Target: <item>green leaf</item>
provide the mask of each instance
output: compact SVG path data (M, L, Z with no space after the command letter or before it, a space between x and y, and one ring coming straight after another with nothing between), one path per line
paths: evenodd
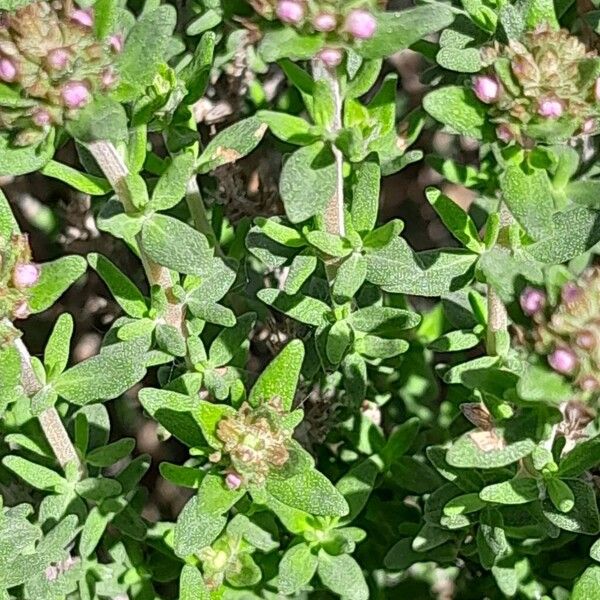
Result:
M41 169L41 173L46 176L54 178L64 182L80 192L91 195L105 195L112 190L111 184L106 179L81 172L69 166L50 159L50 161Z
M106 284L117 302L129 316L140 319L147 315L148 309L146 300L135 284L110 261L101 254L92 253L87 256L88 263L99 275Z
M195 416L200 407L200 400L169 390L161 390L147 387L139 391L139 398L140 402L149 415L173 435L187 445L191 447L204 445L204 437Z
M377 16L378 25L375 35L370 39L362 42L358 52L365 58L376 58L387 57L399 51L407 48L427 35L450 25L455 18L448 6L436 2L435 6L420 6L399 12L379 12Z
M269 477L266 484L266 489L271 495L282 503L317 516L343 516L348 514L349 508L344 498L324 475L313 469L307 469L285 479Z
M520 477L507 481L490 485L482 489L479 496L483 501L504 504L509 504L514 505L527 503L537 499L539 496L539 490L537 482L534 478Z
M257 295L260 300L270 305L277 310L300 322L316 326L325 325L330 309L324 302L308 296L304 296L300 294L289 296L278 290L271 288L266 288L258 291Z
M586 252L600 241L600 212L578 207L553 214L553 224L554 234L536 243L526 247L527 252L537 260L550 264L557 264L566 262Z
M119 343L103 348L98 355L89 358L64 372L56 381L54 385L56 391L64 398L75 404L83 405L93 401L115 399L142 379L146 373L144 356L147 350L137 339L131 342Z
M245 341L247 340L256 320L256 313L247 313L237 318L236 325L230 328L223 329L215 339L212 344L209 351L208 357L211 364L216 367L222 366L228 364L239 351Z
M84 258L79 256L65 256L54 261L42 264L40 276L37 283L30 290L30 294L28 303L30 311L35 314L43 311L51 307L58 299L86 270L87 264Z
M127 38L124 49L118 60L118 69L120 77L120 85L117 91L119 100L132 100L145 90L147 86L151 85L160 65L166 61L166 53L176 21L176 11L171 5L164 5L142 15L130 32Z
M293 340L270 362L260 375L249 394L248 401L250 405L257 406L263 402L276 398L280 399L283 408L287 411L291 410L304 358L304 346L301 340Z
M425 193L428 200L434 208L447 228L458 241L468 249L478 254L484 250L484 246L480 240L477 228L472 220L466 212L455 202L435 188L431 187L426 189Z
M198 159L196 165L199 174L207 173L223 165L232 163L249 154L259 144L263 137L267 127L258 117L253 116L237 122L217 134L208 144Z
M288 218L293 223L299 223L324 211L330 200L336 192L336 185L337 170L333 154L330 148L321 142L317 142L294 152L286 161L281 172L280 183L280 192Z
M114 514L110 512L101 512L99 506L94 506L90 511L86 519L79 543L79 552L82 557L87 557L91 555L99 543L106 528L111 519L113 518Z
M518 382L516 390L520 398L529 402L543 402L552 405L558 405L571 397L572 393L572 387L565 378L549 369L537 366L529 365L524 372Z
M420 426L420 422L418 418L414 417L403 423L393 430L386 443L381 453L383 459L388 469L393 463L393 462L405 454L408 450L414 441L418 432Z
M224 417L235 415L236 413L235 409L229 405L219 404L204 401L200 401L197 416L197 421L200 426L208 444L217 449L222 449L223 443L216 435L217 425Z
M52 380L61 374L67 366L70 352L70 343L73 332L74 324L73 319L69 313L63 313L58 318L46 345L44 353L44 364L46 371L48 380Z
M358 331L378 335L393 335L400 330L412 329L421 323L421 316L414 312L402 309L392 307L376 306L375 305L359 309L352 313L348 319L353 328Z
M171 483L178 486L185 487L193 489L197 489L200 485L204 474L198 467L188 467L166 462L162 462L159 466L159 471L162 477Z
M483 508L486 504L479 496L477 493L469 493L454 497L445 504L443 508L443 512L445 516L452 517L477 512Z
M568 513L574 508L574 494L570 487L563 480L556 478L551 478L546 481L546 488L551 501L558 510L563 513Z
M500 181L503 197L511 213L532 239L537 240L542 239L552 234L554 229L553 214L554 210L550 184L546 171L541 169L533 169L527 174L521 166L509 166L502 175Z
M209 545L215 540L224 528L227 522L227 518L218 514L203 511L200 509L198 496L193 496L184 507L178 516L176 525L174 529L174 550L176 555L183 558L195 553Z
M568 479L563 481L568 484L572 491L575 500L575 504L571 511L565 514L560 510L555 507L548 497L544 502L543 509L545 517L552 523L561 529L576 533L588 535L597 535L600 531L600 518L598 511L596 496L594 489L586 482L578 479Z
M150 258L159 264L179 272L189 274L204 275L209 272L212 260L212 250L205 236L182 221L166 215L155 214L143 223L141 237L141 245Z
M167 210L178 204L185 194L187 184L192 174L194 163L194 156L190 153L184 153L174 157L164 173L158 181L147 206L148 210L156 211Z
M563 477L576 477L596 467L600 464L600 436L596 436L591 439L578 442L573 449L564 456L560 462L559 467L558 476Z
M322 37L317 35L310 36L301 34L291 27L285 27L267 31L263 37L258 49L261 58L267 63L273 63L277 61L281 58L289 59L294 61L313 58L316 54L324 45L324 41Z
M477 346L481 341L481 335L478 335L472 331L464 329L466 330L457 330L449 332L439 337L428 345L428 349L440 352L453 352L467 350Z
M316 269L318 262L317 258L311 249L306 249L294 257L291 264L285 281L284 288L285 293L289 295L294 295L298 293L302 286Z
M7 175L21 175L33 172L42 168L53 156L55 151L54 144L54 134L52 131L44 141L37 145L22 147L15 147L11 145L9 136L0 134L0 173Z
M280 139L286 142L298 145L307 145L319 140L319 132L314 129L305 119L284 113L265 110L257 111L257 116L262 122L266 123L273 134Z
M181 574L179 584L179 600L210 600L211 596L210 591L206 586L202 575L196 566L190 565L184 565Z
M198 494L198 509L202 512L221 514L228 512L246 493L243 489L235 490L228 489L225 485L223 477L209 473L203 478Z
M352 252L352 248L348 240L337 235L332 234L325 231L316 230L310 232L305 236L308 242L327 256L338 257L342 257L346 256Z
M353 165L353 179L351 213L352 222L355 230L359 232L364 233L372 231L376 224L379 207L381 176L380 166L375 158L372 156L357 165Z
M486 128L486 109L471 90L460 86L448 86L436 89L425 96L423 100L423 108L434 118L448 127L452 132L478 139L483 139Z
M456 467L467 468L491 469L509 465L529 455L535 447L535 442L529 439L521 440L508 443L503 441L503 431L492 430L488 432L482 431L468 432L454 442L448 451L446 458L449 464Z
M12 234L21 232L8 201L1 189L0 190L0 238L9 239Z
M98 502L108 497L116 496L122 492L122 485L116 480L103 477L96 477L94 478L87 478L76 483L75 490L77 494L87 499Z
M66 127L71 136L78 141L85 143L101 140L108 140L114 143L121 142L128 138L128 125L126 111L120 103L106 96L97 96L80 111L76 119L68 121Z
M318 560L316 555L311 550L308 544L304 543L300 543L289 548L283 556L279 564L279 569L277 581L277 585L280 592L287 595L295 595L305 586L310 583L316 571Z
M368 600L369 596L369 589L367 585L361 569L357 562L349 554L342 554L335 556L330 555L321 549L318 556L318 573L321 580L325 586L335 593L340 595L343 600Z
M255 222L262 232L270 238L280 244L290 247L297 248L305 246L306 242L301 234L291 227L285 226L271 218L270 219L258 217Z
M368 265L367 280L391 293L401 293L422 296L439 296L463 287L473 278L473 268L477 259L477 254L460 250L437 250L415 253L402 238L397 238L383 250L368 255Z
M352 253L340 266L337 272L332 291L335 298L339 303L352 299L361 287L365 280L367 272L367 260L359 253Z
M346 322L342 320L334 323L329 329L327 335L326 348L326 355L331 364L336 365L341 362L352 341L352 330Z
M107 445L90 451L86 456L86 461L90 464L97 467L109 467L130 454L135 447L135 439L131 438L124 438Z
M593 565L588 567L574 585L570 600L597 600L600 596L598 592L600 588L600 567L596 565Z
M339 480L335 486L339 493L345 498L350 510L348 514L341 521L342 524L347 524L353 521L364 508L374 487L376 478L379 473L379 468L373 460L369 459L365 459L356 466L351 469Z
M68 484L66 480L54 471L48 468L30 461L19 456L9 455L2 458L2 464L34 488L59 493L66 491Z

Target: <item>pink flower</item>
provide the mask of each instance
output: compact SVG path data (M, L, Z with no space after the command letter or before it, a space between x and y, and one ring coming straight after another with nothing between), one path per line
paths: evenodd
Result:
M62 91L62 97L67 107L73 109L83 107L90 99L90 93L87 85L81 81L70 81L63 86Z
M521 308L526 315L531 316L536 314L544 308L546 301L546 294L541 290L530 287L526 287L521 294L519 299Z
M595 94L595 98L597 102L600 102L600 77L598 77L595 82L595 90L594 88Z
M581 132L584 134L589 134L593 132L596 128L596 120L592 118L587 118L582 125Z
M586 375L588 376L583 377L579 383L582 390L587 391L594 391L600 389L600 384L595 377L591 375Z
M335 48L325 48L319 52L318 56L323 63L327 66L331 68L337 67L342 61L343 57L343 53L341 49Z
M51 115L47 110L43 109L38 109L32 114L32 119L35 125L39 127L45 127L51 123Z
M109 37L109 42L110 46L113 51L118 54L118 53L122 52L124 46L124 42L123 35L119 34L115 34Z
M492 76L484 75L475 77L473 83L473 90L478 99L485 103L492 103L498 100L500 93L500 86L497 79Z
M577 284L573 282L569 282L564 285L561 290L561 300L566 304L570 304L577 301L583 293L583 291Z
M283 22L296 25L302 21L304 17L304 8L302 4L293 0L280 0L276 8L276 13L279 19Z
M577 346L585 350L592 350L596 345L596 337L592 331L588 330L584 330L579 333L576 338L576 342Z
M239 474L231 472L227 474L225 479L225 483L230 490L237 490L242 484L242 480Z
M538 109L538 114L544 117L549 118L559 118L563 113L563 103L559 99L553 98L545 98L541 100Z
M336 28L337 24L337 20L334 14L327 13L321 13L314 18L313 23L314 28L318 31L324 32L328 32L332 31Z
M373 14L366 10L360 9L355 9L350 12L346 19L345 28L352 36L358 39L368 39L372 38L376 31L377 27L377 21Z
M558 373L566 375L573 372L577 365L577 358L575 354L571 349L564 347L558 347L553 353L549 355L548 360L549 365Z
M27 318L30 314L29 308L27 302L23 300L17 304L13 310L13 318L18 319L23 319Z
M13 271L12 278L13 285L18 288L25 288L30 287L38 281L40 273L39 267L32 263L21 263L16 265Z
M90 9L76 9L71 15L71 20L76 23L86 28L92 28L94 21L93 11Z
M64 70L69 63L70 59L70 55L68 51L62 48L58 48L51 51L48 55L47 60L50 67L56 70Z
M7 83L13 82L17 76L17 69L15 63L9 58L4 56L0 56L0 80L1 80Z

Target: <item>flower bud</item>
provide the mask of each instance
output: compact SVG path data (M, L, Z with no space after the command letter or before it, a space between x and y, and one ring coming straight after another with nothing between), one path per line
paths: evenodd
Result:
M32 119L35 125L39 127L44 127L50 124L52 120L50 113L44 109L38 109L32 114Z
M582 295L583 291L577 284L573 282L569 282L562 287L561 292L561 298L564 303L568 305L573 303L577 301Z
M597 102L600 102L600 77L598 77L595 82L594 90L595 98Z
M587 118L584 122L581 128L581 132L584 134L589 134L593 132L596 128L596 120L592 118Z
M507 144L515 139L513 132L509 125L503 123L499 125L496 129L496 135L499 140Z
M82 108L90 99L90 93L86 84L81 81L70 81L63 86L61 94L66 106L71 109Z
M0 56L0 80L9 83L13 82L17 76L17 69L15 63L9 58L4 56Z
M321 13L314 18L313 23L314 28L318 31L324 32L328 32L332 31L336 28L337 24L337 20L334 14L327 13Z
M27 302L24 300L18 303L13 310L13 319L25 319L30 315L30 311Z
M86 28L91 28L94 22L93 11L90 9L76 9L70 16L72 21Z
M331 68L337 67L341 63L343 59L343 53L341 49L337 48L325 48L319 52L318 56L321 61L327 66Z
M358 39L368 39L372 38L376 31L377 27L377 21L373 14L366 10L361 9L357 9L350 12L346 19L345 28L352 36Z
M500 94L500 86L496 77L484 75L486 76L479 76L474 78L473 90L478 99L485 103L492 103L498 101Z
M242 484L242 480L238 473L231 472L227 474L225 480L226 486L231 490L235 490L239 489Z
M558 347L548 358L548 362L552 369L561 374L567 375L572 373L575 369L577 365L577 358L573 351L565 347Z
M58 48L51 51L48 55L47 60L48 64L51 68L55 70L60 71L64 70L68 66L70 59L70 55L68 51L63 48Z
M304 6L295 0L280 0L276 8L276 13L278 17L282 22L297 25L304 19Z
M559 118L563 113L563 103L559 99L553 98L545 98L540 101L538 108L538 114L544 117L549 118Z
M13 285L17 288L27 288L33 286L38 281L40 273L39 267L31 263L20 263L22 264L17 264L13 271L12 278Z
M600 387L600 383L595 377L591 375L587 375L579 381L579 385L583 391L590 392L597 391Z
M593 332L589 330L585 330L578 333L576 337L576 345L580 348L584 350L591 350L595 348L596 344L596 338Z
M519 299L520 305L524 313L528 316L532 316L540 312L544 307L546 303L546 294L541 290L527 286L522 292Z
M115 34L109 37L109 44L112 50L117 54L122 52L124 45L123 35L119 34Z
M114 86L117 80L117 77L113 69L109 68L104 70L101 76L101 81L103 89L109 89Z

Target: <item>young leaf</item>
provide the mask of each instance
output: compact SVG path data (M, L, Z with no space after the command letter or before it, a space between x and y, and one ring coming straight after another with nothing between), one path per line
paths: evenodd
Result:
M308 544L304 543L300 543L289 548L283 556L279 564L279 571L277 581L278 588L281 593L288 595L293 595L299 593L301 589L311 581L316 571L318 560L316 554L314 554Z
M68 482L54 471L48 468L30 461L19 456L9 455L2 458L2 464L34 488L57 493L65 492L69 487Z
M522 504L530 502L538 498L540 493L537 482L534 478L522 477L500 483L489 485L482 489L479 495L482 500L501 504Z
M186 187L193 171L194 161L194 156L190 153L183 153L174 157L164 174L159 179L147 207L148 210L157 211L167 210L178 204L185 194Z
M367 585L361 569L357 562L347 554L342 554L333 556L321 549L318 556L318 573L321 580L326 587L346 600L368 600L369 596L369 589Z
M122 439L102 447L90 451L86 456L86 461L90 464L97 467L109 467L130 454L133 450L135 446L135 440L132 438L122 438Z
M74 321L69 313L63 313L58 318L46 345L44 353L44 364L46 371L48 380L50 381L61 374L67 366L70 352L70 344L74 326Z

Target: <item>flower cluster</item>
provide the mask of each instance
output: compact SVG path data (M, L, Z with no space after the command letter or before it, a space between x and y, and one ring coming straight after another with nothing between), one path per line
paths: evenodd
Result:
M370 39L375 35L377 28L377 19L368 4L357 7L355 2L350 8L345 7L346 2L324 1L316 2L304 0L278 0L272 5L267 5L262 12L266 16L274 17L286 24L310 32L319 32L326 36L329 45L319 52L320 59L328 66L332 68L337 66L342 62L344 55L343 46L358 41Z
M121 36L115 35L104 41L98 40L94 32L94 13L92 9L73 9L71 4L38 2L28 5L13 13L3 13L0 17L0 83L9 86L15 93L5 105L0 98L0 129L12 132L12 142L19 147L37 143L43 139L53 126L63 124L65 120L74 118L79 110L89 103L95 93L105 92L113 88L117 80L114 58L122 49L123 43Z
M31 262L31 254L27 236L21 235L15 235L9 240L0 239L0 318L17 319L25 319L30 313L28 303L28 296L30 288L37 283L40 273L39 267Z
M584 273L579 281L566 283L562 288L560 302L555 306L550 306L546 295L542 290L527 287L520 296L522 310L535 321L536 325L532 333L532 342L536 352L547 357L548 363L553 370L572 379L583 391L591 395L600 391L600 268L593 268Z
M217 426L216 435L223 445L218 457L211 457L221 461L224 457L228 464L226 483L230 489L236 489L245 484L261 485L271 470L282 468L288 461L290 455L288 450L291 440L293 429L286 427L282 421L284 413L277 398L254 409L245 403L235 414L221 419Z
M535 140L552 142L567 139L576 133L592 133L596 128L596 119L599 113L600 81L597 77L599 60L595 51L590 51L574 36L565 30L554 30L547 26L540 26L533 31L527 32L521 41L512 40L506 45L496 44L482 50L482 59L488 70L474 78L473 89L479 100L490 105L489 115L496 126L496 134L501 141L508 143L514 140L523 145L532 145Z

